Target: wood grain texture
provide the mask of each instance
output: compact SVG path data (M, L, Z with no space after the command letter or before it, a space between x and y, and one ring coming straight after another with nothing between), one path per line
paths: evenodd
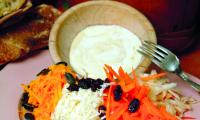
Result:
M79 4L71 8L66 11L58 18L53 27L50 34L49 45L51 55L54 62L65 61L69 63L69 53L71 44L74 38L80 31L88 26L95 25L119 25L126 28L137 35L140 39L142 41L146 40L147 41L151 41L155 43L157 42L157 41L154 29L151 24L145 16L141 13L135 9L125 4L114 1L88 1L90 2L85 2L81 4ZM150 59L143 58L140 65L138 66L137 71L144 71L148 67L150 63Z

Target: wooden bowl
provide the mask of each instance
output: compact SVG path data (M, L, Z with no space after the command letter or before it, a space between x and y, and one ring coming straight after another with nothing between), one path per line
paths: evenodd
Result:
M145 41L150 41L156 43L157 41L154 29L148 19L141 13L137 10L129 6L119 2L113 1L88 1L90 2L85 2L77 5L69 9L62 14L57 20L53 26L52 30L51 31L49 41L49 45L50 53L52 58L55 63L62 61L64 61L70 64L69 59L69 53L72 41L77 34L78 33L82 30L88 26L95 25L119 25L123 27L136 34L139 38L142 41L147 40ZM140 64L136 69L136 71L141 72L145 71L146 69L149 65L151 63L149 59L145 58L142 58L142 60Z

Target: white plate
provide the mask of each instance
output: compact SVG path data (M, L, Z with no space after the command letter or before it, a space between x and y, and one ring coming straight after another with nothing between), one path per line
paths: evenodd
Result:
M27 84L36 77L34 76L43 69L47 67L52 64L51 58L48 50L43 50L43 51L37 54L27 58L19 62L16 62L8 64L1 72L0 70L0 96L1 94L0 101L0 120L17 120L19 119L18 114L18 102L23 91L20 85L21 83ZM183 95L185 96L190 96L200 100L200 95L199 95L190 87L186 84L179 78L175 75L169 74L169 78L173 81L179 82L178 83L178 88L183 90ZM185 113L188 115L194 117L198 119L200 118L200 103L193 105L193 111ZM193 76L189 75L191 79L200 83L200 79L197 78Z

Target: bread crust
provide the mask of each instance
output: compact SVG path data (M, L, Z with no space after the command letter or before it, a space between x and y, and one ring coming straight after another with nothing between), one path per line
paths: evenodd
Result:
M58 10L51 6L47 5L41 5L37 7L32 9L25 17L22 21L5 29L0 30L0 64L3 64L8 62L13 61L28 54L30 52L47 46L48 44L48 39L51 27L58 16L61 14Z
M26 2L19 8L15 10L10 12L11 13L7 13L6 15L0 17L0 29L6 28L8 26L16 23L22 19L24 15L32 6L31 0L26 0ZM19 19L20 17L21 19Z

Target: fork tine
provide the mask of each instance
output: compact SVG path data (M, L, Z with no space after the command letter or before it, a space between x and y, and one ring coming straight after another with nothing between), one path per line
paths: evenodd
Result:
M172 52L167 49L161 46L149 41L144 41L144 43L146 43L155 47L158 48L158 49L166 54L170 53Z
M137 50L138 52L147 57L154 63L159 66L161 65L158 63L161 63L157 60L153 58L154 57L140 50Z
M137 50L138 52L147 57L151 59L153 59L153 56L152 56L141 50Z
M148 50L150 49L144 46L141 46L140 49L149 54L155 58L160 61L162 61L163 58L162 58L158 55L153 52L155 51Z
M166 56L165 53L163 53L156 49L157 48L153 46L148 44L148 42L147 44L146 42L142 44L143 46L147 48L153 52L157 53L158 55L164 58Z

